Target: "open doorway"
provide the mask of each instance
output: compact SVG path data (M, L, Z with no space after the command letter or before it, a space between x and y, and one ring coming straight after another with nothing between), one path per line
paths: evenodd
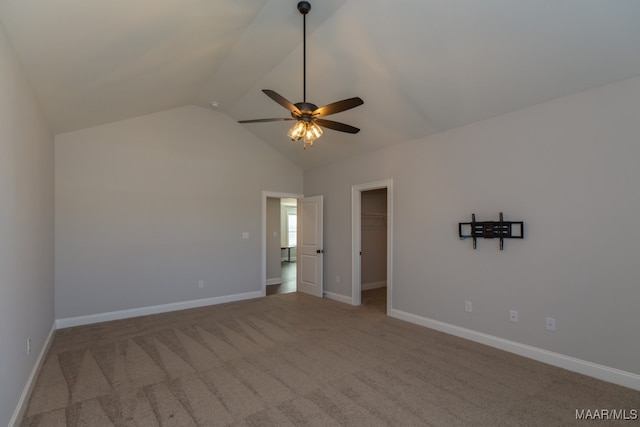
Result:
M271 295L296 292L297 288L296 284L297 280L296 273L297 249L297 199L293 198L267 199L268 206L267 215L267 222L273 224L271 236L277 241L277 253L275 241L273 245L273 250L267 249L268 267L270 260L275 269L270 274L269 267L267 273L267 283L266 296ZM270 218L269 212L273 212L273 218ZM269 208L270 203L274 205L271 210Z
M263 192L263 198L263 287L265 296L294 292L297 290L297 274L296 270L297 252L297 199L299 195Z
M392 179L365 184L352 186L352 305L366 305L389 314L392 307L393 284L392 279L393 217L393 194Z
M361 207L360 242L361 260L360 267L361 289L361 305L379 311L386 312L387 280L387 188L380 188L361 192Z

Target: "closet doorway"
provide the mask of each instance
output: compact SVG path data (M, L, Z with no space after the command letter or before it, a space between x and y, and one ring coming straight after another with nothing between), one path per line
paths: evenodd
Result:
M352 247L353 251L352 266L352 305L361 305L382 311L388 314L392 306L392 227L393 223L392 194L392 180L386 180L352 187Z
M360 238L361 244L360 267L361 289L361 305L386 312L387 279L387 208L386 204L387 194L387 188L361 191L361 233Z

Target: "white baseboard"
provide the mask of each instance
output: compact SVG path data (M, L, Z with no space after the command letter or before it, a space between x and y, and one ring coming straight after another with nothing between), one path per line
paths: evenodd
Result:
M272 278L266 280L266 285L275 285L283 283L281 278Z
M374 282L363 284L361 284L361 289L362 291L376 289L388 286L386 281L381 281L379 282Z
M8 424L9 427L17 427L22 419L25 413L29 399L35 385L36 380L44 362L45 357L50 347L56 328L55 320L38 356L26 383L15 410Z
M352 300L350 296L346 296L339 294L331 292L325 291L324 293L324 297L328 299L334 300L340 302L351 305Z
M245 293L180 302L118 311L68 318L56 319L56 325L58 329L122 319L187 309L219 304L263 297L264 295L263 291L254 291Z
M390 309L390 316L399 319L483 344L561 368L640 391L640 375L605 366L531 346L497 337L461 327L394 309Z

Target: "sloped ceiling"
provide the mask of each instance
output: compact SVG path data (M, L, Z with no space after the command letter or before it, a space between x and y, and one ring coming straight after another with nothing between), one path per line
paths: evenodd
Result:
M312 9L307 18L307 101L321 105L358 95L366 104L329 118L362 128L356 136L328 130L312 148L307 150L285 138L290 122L242 125L304 169L396 144L604 84L640 75L640 0L311 0ZM287 116L287 111L260 92L264 88L273 89L295 103L302 100L302 19L293 0L118 0L97 2L84 0L0 0L0 20L37 94L53 130L60 133L189 104L210 108L212 100L235 120Z

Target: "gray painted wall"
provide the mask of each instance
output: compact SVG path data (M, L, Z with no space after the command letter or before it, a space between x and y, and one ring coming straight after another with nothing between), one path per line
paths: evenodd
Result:
M394 228L393 303L395 309L630 372L640 374L640 340L636 339L640 315L637 305L640 300L640 227L635 226L640 215L640 142L640 78L635 78L552 101L305 173L304 193L325 195L325 286L329 292L351 295L351 231L350 186L385 179L394 179ZM502 210L508 220L525 220L525 240L506 240L504 252L499 251L497 241L481 240L474 252L470 241L460 241L457 236L457 222L469 221L472 211L479 220L494 220ZM557 332L545 331L546 316L557 318ZM515 324L509 321L509 309L519 310L520 322ZM464 312L465 299L473 302L473 313ZM338 275L345 279L339 284L331 279Z
M261 290L261 216L262 190L301 194L303 172L226 115L195 106L187 106L158 113L56 136L56 315L57 319L258 291ZM204 280L204 289L198 289L198 280ZM244 232L249 232L249 239L241 239Z
M2 345L0 352L0 425L8 425L29 376L52 328L54 320L54 233L54 191L53 182L54 172L53 139L34 94L2 29L0 27L0 341ZM27 337L31 337L31 353L27 356L26 347Z

